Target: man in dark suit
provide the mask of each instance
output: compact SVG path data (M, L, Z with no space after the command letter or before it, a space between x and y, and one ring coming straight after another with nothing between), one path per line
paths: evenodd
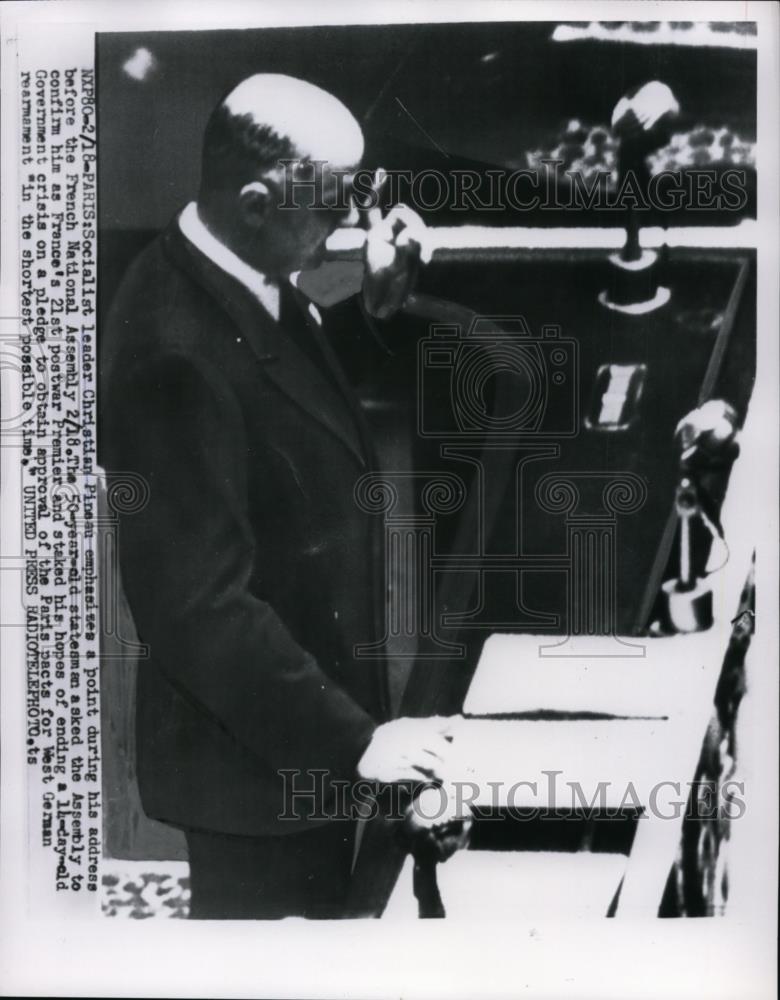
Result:
M185 830L190 857L193 917L341 916L354 852L354 821L333 817L335 782L364 778L384 782L437 778L448 747L440 720L390 720L384 667L354 658L354 645L372 641L382 601L381 545L375 519L357 509L353 485L374 464L370 439L345 377L321 331L316 307L295 288L296 273L316 266L335 227L354 222L354 211L318 206L294 185L308 164L320 162L324 195L359 165L363 147L360 128L343 104L319 88L288 77L259 75L240 84L216 109L205 130L200 194L131 265L113 303L101 341L101 457L108 472L134 472L147 482L150 500L142 510L123 517L119 536L122 579L140 636L151 652L139 668L137 692L138 780L146 813ZM390 277L400 225L385 231L383 265Z

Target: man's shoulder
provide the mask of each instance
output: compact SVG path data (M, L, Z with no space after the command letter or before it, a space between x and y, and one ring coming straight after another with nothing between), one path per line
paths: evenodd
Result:
M155 318L169 318L178 314L199 313L208 306L211 298L206 288L198 281L196 273L187 271L171 250L177 239L184 239L170 228L153 239L133 260L126 272L113 301L111 313L122 318L139 313Z
M169 229L152 240L131 262L116 292L106 317L104 346L109 364L129 353L136 357L169 352L186 353L197 351L205 332L214 337L222 326L232 329L232 320L195 273L182 266L172 249L172 242L181 237Z

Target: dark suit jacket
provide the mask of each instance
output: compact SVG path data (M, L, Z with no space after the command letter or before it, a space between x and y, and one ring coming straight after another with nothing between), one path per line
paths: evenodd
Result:
M114 301L101 339L101 461L109 474L136 473L148 483L149 499L143 509L120 517L119 550L122 580L141 640L150 646L150 658L139 665L137 692L138 781L145 810L150 816L182 826L240 834L296 832L303 823L277 818L286 808L282 770L326 771L325 798L316 808L330 810L331 780L354 779L355 766L387 708L383 665L353 658L353 644L375 641L379 567L378 518L360 511L353 497L354 484L372 463L364 427L339 370L307 353L264 311L246 288L211 263L183 236L175 222L132 263ZM301 817L312 810L312 801L299 798L291 806ZM316 787L314 778L303 774L297 787Z

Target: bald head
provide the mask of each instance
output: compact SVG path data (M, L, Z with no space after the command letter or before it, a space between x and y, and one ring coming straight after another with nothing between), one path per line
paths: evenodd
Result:
M206 197L226 187L242 186L256 177L258 170L267 171L277 168L280 161L323 162L336 169L352 168L359 163L363 153L363 137L359 124L343 103L322 89L305 81L279 74L257 74L241 82L217 107L209 120L204 137L201 195Z
M294 211L289 211L290 185L311 176L311 164L318 164L318 175L325 184L358 168L363 154L363 135L357 120L340 100L313 84L281 74L256 74L236 86L220 103L210 117L204 135L200 193L198 200L199 213L210 229L229 246L255 266L285 271L313 262L320 255L327 235L343 221L336 212L315 211L299 200Z
M240 83L224 100L223 105L232 117L249 116L257 126L264 126L290 142L302 159L324 161L338 168L351 166L360 161L363 153L363 136L359 125L349 110L337 98L311 83L281 74L257 74Z

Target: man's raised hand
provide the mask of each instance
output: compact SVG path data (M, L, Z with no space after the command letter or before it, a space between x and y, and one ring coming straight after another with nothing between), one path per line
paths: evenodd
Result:
M370 225L368 229L364 250L365 272L363 284L363 297L367 312L379 319L388 318L402 306L414 285L419 264L429 262L431 254L427 228L419 215L406 205L401 204L392 208L386 217L382 218L378 208L369 213Z

